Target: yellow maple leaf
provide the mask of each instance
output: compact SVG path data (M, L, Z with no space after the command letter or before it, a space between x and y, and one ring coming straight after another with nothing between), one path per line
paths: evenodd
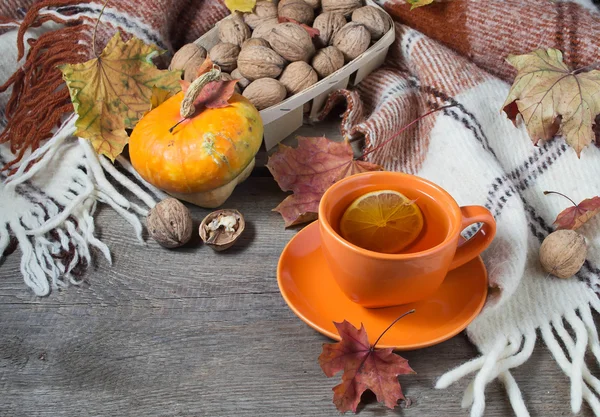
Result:
M256 0L225 0L225 5L232 13L236 11L244 12L244 13L248 12L252 12L254 9L256 4Z
M416 8L428 5L434 2L434 0L407 0L407 3L411 4L411 10L415 9Z
M113 160L121 153L129 138L125 130L133 128L140 118L151 109L152 105L168 96L162 93L153 99L153 90L163 90L170 94L180 90L181 71L158 70L152 62L152 58L163 52L154 45L148 45L135 37L124 43L118 31L108 43L99 57L80 64L67 64L59 66L69 90L75 111L78 116L75 135L90 140L97 153L102 154Z
M514 123L519 113L522 117L532 141L536 143L540 140L549 140L559 132L564 136L566 141L576 152L579 157L583 148L590 144L595 137L593 129L594 120L600 113L600 71L596 70L585 72L581 70L572 70L564 63L561 51L551 48L541 49L523 55L510 55L506 60L517 69L518 73L503 107L504 111Z

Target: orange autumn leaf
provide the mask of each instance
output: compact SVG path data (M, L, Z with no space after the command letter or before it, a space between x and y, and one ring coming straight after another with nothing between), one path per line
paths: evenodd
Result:
M297 149L280 144L278 149L268 160L267 167L283 191L290 191L294 193L288 197L273 210L281 214L287 227L311 221L317 218L318 208L320 200L325 191L334 183L346 177L361 172L383 170L380 166L368 162L355 160L351 146L346 142L335 142L323 137L317 137L309 138L299 137Z
M343 370L341 383L333 388L334 394L333 401L339 411L343 413L347 411L356 412L362 394L367 390L371 390L376 396L378 401L383 403L390 409L394 409L400 400L406 400L397 377L399 375L415 373L409 365L407 360L398 355L394 354L392 348L377 349L369 344L366 330L362 324L360 329L356 329L351 323L345 321L341 323L334 323L341 338L340 342L332 344L324 344L322 353L319 357L319 363L326 376L331 377Z
M554 223L557 229L567 229L576 230L597 214L600 213L600 197L597 196L592 198L586 199L574 206L563 210L557 217Z

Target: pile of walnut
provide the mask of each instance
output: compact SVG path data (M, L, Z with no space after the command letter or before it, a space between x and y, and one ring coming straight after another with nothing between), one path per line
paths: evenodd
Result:
M228 75L239 80L238 84L243 95L254 104L259 111L279 103L288 97L298 93L338 70L364 52L390 29L389 19L382 10L376 7L363 5L363 0L282 0L276 5L269 1L258 1L252 13L237 13L219 23L218 28L220 42L208 51L208 56ZM207 51L194 44L187 44L176 53L169 68L184 70L184 79L191 82L196 76L197 70L207 56Z

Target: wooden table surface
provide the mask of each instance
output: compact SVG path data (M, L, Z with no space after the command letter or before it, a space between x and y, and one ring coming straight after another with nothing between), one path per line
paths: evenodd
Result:
M327 338L312 330L293 314L280 295L276 280L276 267L281 251L298 230L285 230L279 214L271 211L285 196L264 168L258 168L252 177L237 189L226 205L241 210L249 225L238 244L225 253L216 253L196 239L182 249L166 251L151 240L145 247L137 242L130 226L113 211L103 206L96 216L98 236L111 248L114 263L111 267L98 253L86 276L84 285L54 292L48 297L37 299L25 285L19 270L20 252L16 252L0 264L0 416L22 417L43 416L339 416L332 402L332 387L339 383L339 377L327 379L316 361ZM434 390L434 382L442 373L478 355L463 333L435 347L403 353L418 374L400 378L405 394L414 402L410 408L389 410L366 394L360 416L468 416L468 411L459 407L467 381L461 381L447 390ZM539 344L531 360L513 372L533 417L570 416L568 379L560 370L545 346ZM502 386L495 381L486 390L486 416L509 416L513 414ZM302 128L302 134L336 134L331 124ZM192 207L192 216L200 221L208 210ZM592 416L592 412L585 406L581 415Z

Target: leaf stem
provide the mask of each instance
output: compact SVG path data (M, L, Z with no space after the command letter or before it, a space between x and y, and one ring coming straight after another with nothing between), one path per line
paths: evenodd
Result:
M544 191L543 194L545 195L552 194L556 194L561 196L567 199L576 207L578 207L578 204L576 203L570 198L564 194L559 192L553 191Z
M600 62L596 62L594 63L581 68L577 69L573 71L572 72L573 75L593 69L600 67Z
M382 333L375 342L372 347L374 350L377 344L380 340L390 329L393 326L400 320L404 317L413 313L415 313L415 308L404 313L394 320Z
M96 50L96 39L97 29L101 18L104 12L106 7L109 0L105 0L105 1L98 17L93 31L92 44L93 52L96 57L99 57Z
M442 106L432 110L420 116L406 125L401 128L400 130L380 144L366 152L364 152L361 156L355 159L361 159L370 154L378 150L389 143L398 136L404 131L416 123L430 115L439 111L449 108L454 107L458 105L458 103Z

